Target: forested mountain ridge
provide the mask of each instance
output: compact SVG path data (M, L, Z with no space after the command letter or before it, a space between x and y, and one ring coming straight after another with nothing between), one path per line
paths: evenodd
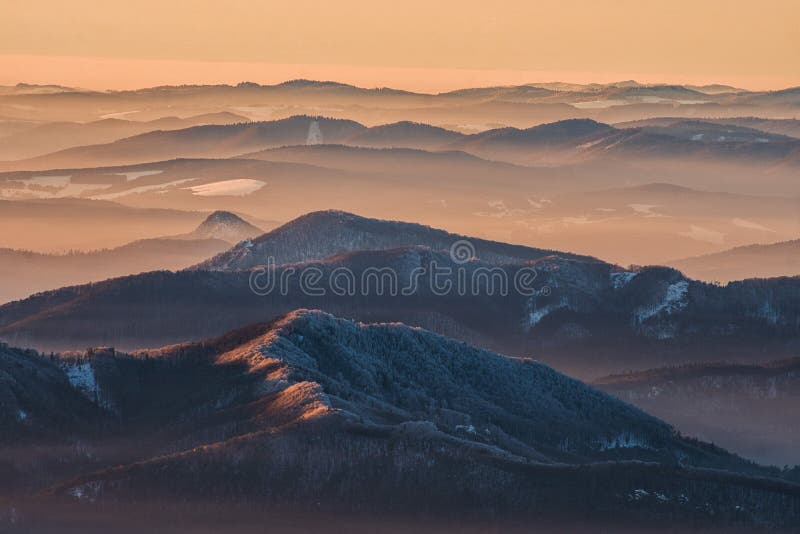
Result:
M795 414L800 402L800 359L793 358L758 365L721 363L699 364L663 368L602 378L592 382L595 386L668 421L690 434L715 443L757 461L781 466L797 464L800 460L796 446L800 433Z
M436 250L448 250L460 240L468 240L475 249L476 257L486 262L495 264L538 259L552 255L591 261L590 257L568 253L496 242L451 233L419 224L368 218L337 210L330 210L309 213L256 238L237 246L194 267L200 270L244 270L265 264L270 260L277 264L317 260L347 252L379 250L413 246L426 246Z
M125 424L109 428L127 437L131 452L116 451L113 440L88 443L104 461L129 455L118 467L89 471L67 480L49 482L47 493L86 502L163 498L235 500L288 505L314 503L322 509L352 509L357 502L363 511L421 511L447 513L468 506L480 515L499 511L521 517L559 517L581 508L588 517L606 518L611 510L629 519L663 517L721 525L737 524L792 525L800 520L800 487L777 478L781 473L745 461L718 448L682 437L653 417L533 361L501 356L400 324L361 325L317 311L298 310L269 323L244 328L217 339L125 354L105 350L56 357L56 362L75 389L111 418ZM10 467L15 473L28 468L22 465ZM37 414L25 424L35 425Z
M341 316L364 321L398 321L425 328L507 354L533 356L575 376L593 378L630 369L645 369L667 362L675 364L697 361L765 361L793 355L800 331L800 280L788 278L736 282L723 287L690 280L671 268L652 267L629 271L594 260L565 259L557 256L494 266L479 260L457 263L448 252L422 247L404 247L395 249L351 252L316 261L275 265L272 271L216 271L192 270L175 273L155 272L53 291L0 307L0 337L10 342L51 351L105 344L127 349L206 338L248 323L266 320L299 307L321 308ZM435 265L451 268L453 289L459 272L469 280L482 280L476 292L436 291L429 276L414 278L417 267ZM333 292L331 282L343 268L357 281L373 281L353 292ZM288 283L262 295L252 284L267 272ZM512 283L522 270L533 274L528 293L517 292ZM323 293L310 292L298 272L316 272ZM487 272L508 281L508 291L490 290ZM389 286L379 286L387 280L366 275L377 268L394 274ZM120 301L127 302L124 310L115 305Z

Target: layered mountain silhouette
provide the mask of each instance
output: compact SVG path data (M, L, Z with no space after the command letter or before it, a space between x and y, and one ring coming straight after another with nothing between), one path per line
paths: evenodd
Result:
M41 155L76 146L100 144L112 142L116 140L157 130L173 130L207 124L230 124L248 122L248 118L229 112L218 112L183 118L175 117L164 117L147 121L134 121L117 118L108 118L86 123L72 122L49 122L32 126L12 135L3 137L3 145L0 149L0 160L9 160L26 158Z
M722 125L735 127L734 132L740 127L743 133L755 131L765 133L798 138L800 134L800 119L776 119L753 117L715 118L704 118L699 120L695 119L691 121L681 117L661 117L615 124L616 127L659 127L668 128L677 124L686 123Z
M48 106L59 119L88 121L99 118L110 110L142 120L174 113L227 111L257 112L259 107L274 106L269 111L311 110L323 106L372 119L388 115L410 115L414 117L429 117L438 111L448 117L474 122L483 118L479 109L488 105L496 110L502 105L520 105L519 114L542 118L548 105L562 119L581 117L605 118L614 122L659 115L700 116L779 116L798 103L797 88L774 91L750 91L719 85L702 86L658 84L653 85L627 81L605 84L542 83L513 86L468 88L437 94L426 94L387 88L368 89L330 81L295 80L274 85L263 85L246 82L234 86L226 85L164 86L133 91L99 92L70 89L33 87L9 88L0 94L0 112L14 118L32 118L41 116L40 108ZM106 106L98 110L100 101Z
M379 148L407 148L431 150L462 150L483 158L526 165L571 163L614 157L660 159L685 158L724 163L746 161L777 165L785 161L791 162L800 149L800 142L795 138L766 133L749 128L688 121L662 126L629 127L620 129L591 119L570 119L524 129L512 128L488 129L480 133L469 135L423 124L404 122L369 128L357 122L313 116L295 116L277 121L197 126L178 130L149 132L110 143L71 148L50 154L5 164L8 169L43 169L134 164L176 158L231 157L277 147L310 144L341 144ZM309 144L309 131L320 131Z
M800 167L800 88L756 92L725 85L644 84L631 80L605 84L548 83L466 88L435 94L300 79L278 84L188 85L105 92L27 83L0 90L0 532L138 532L166 528L186 531L529 532L745 531L794 532L800 522L800 461L796 452L800 331L797 171Z
M268 258L279 264L322 259L347 252L381 250L414 246L422 246L437 250L447 250L458 241L468 239L476 251L476 257L490 263L510 263L516 261L534 260L557 254L562 257L592 261L589 257L477 239L473 239L418 224L367 218L341 211L331 210L307 214L255 239L242 243L218 256L199 264L195 268L201 270L244 270L260 265L266 265Z
M364 125L351 121L299 116L281 120L268 122L250 122L227 125L208 125L168 131L154 131L106 144L72 148L52 154L26 160L17 167L27 169L84 167L89 162L94 166L129 164L178 158L207 157L214 158L229 157L266 148L288 145L306 144L310 125L315 122L321 122L325 142L332 143L340 142L350 136L365 129Z
M725 282L750 278L768 278L784 276L800 276L800 239L772 244L762 244L743 246L717 253L695 257L676 260L668 263L695 278L711 281Z
M112 201L72 198L52 198L54 199L0 200L0 228L3 248L58 253L73 250L93 250L118 247L137 240L161 237L170 234L181 234L193 231L204 219L204 213L170 208L157 208L128 206Z
M262 234L261 230L232 213L218 211L211 214L191 233L159 238L138 240L119 247L89 252L73 252L65 254L48 254L12 249L0 249L0 303L28 296L44 290L142 272L167 269L174 270L186 268L200 260L214 255L247 238Z
M683 431L767 464L792 466L797 464L799 459L796 443L800 434L794 414L800 401L798 386L800 360L796 358L757 365L716 363L664 368L607 377L594 382L595 386L671 423Z
M48 360L29 354L29 364L51 369L54 381L64 387L69 383L107 417L124 425L104 427L84 416L93 433L83 434L103 458L131 457L105 469L65 451L85 472L70 478L37 480L50 493L83 502L113 502L117 500L247 501L263 505L314 506L322 510L446 514L469 508L479 516L501 512L512 517L559 518L579 510L588 517L607 518L610 510L629 520L665 516L679 522L714 521L718 524L793 525L798 519L800 486L779 478L780 471L759 467L716 447L677 435L670 426L628 405L536 362L499 356L421 330L395 324L360 325L318 311L297 310L266 324L255 325L203 343L189 343L126 355L104 350ZM29 416L15 424L35 428L48 419L67 417L60 412L45 413L31 409ZM26 410L29 400L22 397L13 409ZM114 444L125 441L129 452L114 451ZM9 467L15 476L26 467L19 465ZM32 378L18 373L23 388Z
M721 360L764 361L791 354L798 337L798 279L749 280L720 287L690 280L669 268L647 268L627 271L594 259L472 239L474 259L452 256L450 247L462 237L418 225L366 219L336 211L307 215L257 239L245 242L191 270L176 273L156 272L48 292L0 308L0 337L12 343L49 350L105 345L129 348L160 345L217 335L243 324L264 320L299 307L318 307L345 317L368 321L401 321L509 354L532 355L576 376L594 377L628 369L644 369L664 362L679 363ZM431 275L434 267L450 270L451 292L439 292ZM332 281L343 268L353 275L355 287L334 290ZM517 292L512 283L523 269L533 273L528 293ZM311 270L324 291L308 290L308 281L299 274ZM466 280L478 280L476 289L456 290L460 271ZM260 291L268 272L274 285L267 291ZM389 280L377 275L388 268ZM374 279L366 274L377 269Z

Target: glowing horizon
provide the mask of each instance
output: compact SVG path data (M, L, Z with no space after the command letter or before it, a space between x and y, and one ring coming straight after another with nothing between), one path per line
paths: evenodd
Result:
M761 2L674 0L668 4L646 4L630 0L567 0L557 3L508 0L490 8L480 1L406 2L402 7L358 0L323 3L301 0L290 3L233 0L222 8L212 0L143 0L132 5L94 0L44 0L33 3L10 1L0 7L0 84L47 83L98 89L125 89L188 83L273 83L298 78L333 80L366 87L385 86L417 91L436 92L460 87L552 82L601 83L633 79L642 83L725 84L756 91L800 86L800 39L795 26L800 17L800 3L790 0L765 0Z
M527 71L523 70L366 67L347 65L319 65L230 62L213 62L162 60L135 60L104 58L13 55L0 57L0 85L8 86L23 83L42 85L59 85L90 90L132 90L171 85L209 85L222 84L235 85L241 82L253 82L267 86L298 79L340 82L366 88L386 87L423 93L434 93L470 87L535 84L558 82L580 84L621 82L630 80L649 85L667 84L696 85L720 84L753 91L776 90L800 86L800 78L761 77L719 79L700 76L671 79L665 74L618 72Z

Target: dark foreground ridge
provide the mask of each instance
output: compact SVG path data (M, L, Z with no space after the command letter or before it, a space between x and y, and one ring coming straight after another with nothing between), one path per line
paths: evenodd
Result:
M4 454L2 493L8 498L27 494L92 507L113 503L182 502L254 503L260 506L311 507L319 512L428 513L434 515L468 513L477 517L579 517L630 521L667 519L683 524L789 526L800 524L800 487L783 478L778 470L759 467L717 447L680 436L670 426L614 398L530 360L505 357L402 324L358 324L317 311L298 310L272 322L242 329L217 339L124 355L109 349L49 358L3 348L3 390L2 420L10 440L7 451L26 444L26 462ZM83 407L84 417L68 422L55 403L35 407L24 392L45 370L60 397ZM63 466L58 469L42 469L49 461ZM41 372L19 371L21 365Z

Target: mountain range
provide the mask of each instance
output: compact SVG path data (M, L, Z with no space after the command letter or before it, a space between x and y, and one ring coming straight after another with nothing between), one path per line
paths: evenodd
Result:
M18 444L79 438L94 453L85 456L73 448L32 449L27 463L4 464L3 492L18 491L13 482L23 479L40 494L75 500L77 506L125 501L242 502L275 506L313 506L318 510L433 514L442 517L468 509L477 517L564 518L576 513L602 521L652 521L656 516L687 524L791 526L799 520L800 487L778 470L760 467L716 447L680 436L668 425L616 399L533 361L504 357L404 325L360 325L317 311L298 310L266 323L235 331L216 339L123 355L107 348L48 358L3 347L0 364L11 379L0 391L11 402L0 409L0 419ZM66 466L61 471L36 469L55 456ZM46 395L31 397L32 385L47 386Z
M694 278L725 283L729 281L755 277L766 278L785 276L800 276L800 240L795 240L769 244L762 244L743 246L717 253L671 261L669 264Z
M557 254L565 258L592 261L592 258L572 254L470 238L419 224L372 219L341 211L332 210L307 214L256 238L239 244L229 250L194 267L199 270L241 271L265 264L269 258L276 264L292 263L313 260L319 260L345 253L383 250L422 246L437 250L447 250L455 243L468 239L481 260L495 264L521 262L540 259Z
M797 88L774 91L753 91L721 86L700 86L660 84L650 85L629 81L606 84L583 84L546 83L494 87L468 88L436 94L425 94L387 88L363 88L330 81L293 80L274 85L263 85L245 82L235 86L225 85L164 86L130 91L91 91L76 89L43 88L31 86L11 89L0 96L0 115L13 119L39 119L45 115L53 119L87 122L112 115L144 121L175 114L185 115L226 111L248 115L252 119L279 118L320 109L372 123L381 118L403 116L408 120L425 122L435 118L438 124L450 122L466 127L499 119L513 123L515 119L533 123L572 118L592 118L609 122L618 122L656 116L751 116L770 117L791 114L799 103ZM515 114L503 113L503 109L514 109Z
M676 158L733 164L795 165L795 157L800 151L800 142L796 138L768 133L741 126L721 125L699 121L684 121L667 125L618 128L589 119L572 119L520 129L511 127L487 130L470 135L410 122L384 125L369 128L357 122L316 116L293 116L282 120L221 125L205 125L167 131L153 131L109 143L70 148L42 156L7 163L3 166L9 170L37 170L94 166L126 165L177 158L232 157L271 148L309 144L311 130L320 132L312 143L341 144L379 148L407 148L431 150L461 150L483 158L525 165L551 165L612 158L671 160Z
M218 211L211 214L191 233L164 237L138 240L116 248L87 252L73 252L65 254L46 254L14 249L0 249L0 303L25 297L38 292L70 285L99 281L114 277L143 272L168 269L175 270L185 268L225 250L244 239L260 235L263 231L231 213Z
M531 83L511 86L471 87L435 94L300 79L274 85L182 85L120 91L96 91L53 85L0 86L0 532L264 532L615 532L796 532L800 524L800 464L796 418L800 340L800 187L800 88L756 92L727 85L643 84L630 80L607 84Z
M669 422L686 433L716 444L758 461L775 465L795 465L798 460L796 443L800 434L795 415L798 402L798 379L800 368L800 360L795 358L758 365L721 363L662 368L601 378L593 382L595 386L613 395Z
M175 273L154 272L52 291L0 307L0 337L11 343L49 351L103 345L129 349L214 336L243 324L266 320L299 307L320 307L342 316L365 321L396 321L422 327L507 354L534 356L573 376L592 378L629 369L644 369L668 362L675 364L697 361L764 361L790 355L796 350L800 320L798 279L747 280L720 287L690 280L674 269L654 267L628 270L590 258L476 240L466 240L469 259L451 255L451 247L464 238L417 225L367 219L340 212L320 212L303 217L254 240L244 242L194 269ZM434 286L432 265L450 270L451 285L460 271L470 281L485 276L476 291L440 293ZM371 270L389 269L395 278L373 280L369 287L333 292L331 281L342 268L363 282ZM258 281L268 273L286 283L259 297ZM517 292L511 284L521 272L533 272L528 293ZM308 281L298 273L313 271L325 294L307 290ZM495 275L508 282L506 293L497 285ZM427 268L427 275L419 276L418 268ZM406 287L414 289L405 294L399 290Z
M76 122L57 122L31 123L31 126L9 135L1 135L0 160L11 160L27 158L77 146L105 143L151 131L180 129L198 125L215 124L229 124L249 121L246 117L227 112L219 112L183 118L175 117L164 117L148 121L132 121L119 118L107 118L86 123Z

